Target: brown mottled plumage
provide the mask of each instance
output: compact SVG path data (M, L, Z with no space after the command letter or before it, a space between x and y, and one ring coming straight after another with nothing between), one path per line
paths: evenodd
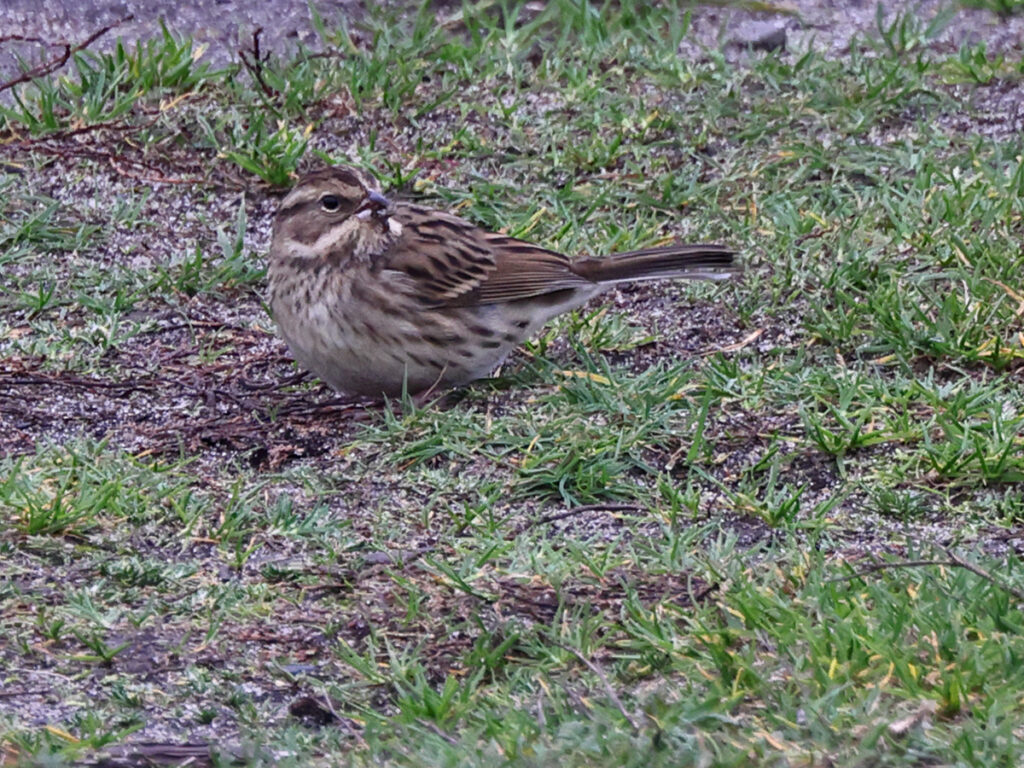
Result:
M376 179L357 168L336 166L309 174L285 197L275 217L269 264L269 303L279 328L298 362L344 393L372 396L401 394L404 385L414 394L436 387L458 386L487 375L519 344L556 315L580 305L617 282L669 278L722 279L737 271L731 249L717 245L677 245L572 261L565 255L478 227L455 216L409 203L392 203L381 195Z

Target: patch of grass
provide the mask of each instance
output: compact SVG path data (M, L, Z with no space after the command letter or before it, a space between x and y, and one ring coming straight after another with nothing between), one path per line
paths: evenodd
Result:
M310 126L302 130L293 130L283 121L272 125L259 113L246 117L232 115L218 127L211 127L203 121L208 147L228 147L220 153L246 171L260 177L274 186L283 187L288 186L307 147L307 138Z
M216 239L216 249L220 256L207 252L215 249L209 246L195 246L192 250L175 257L170 264L157 266L153 280L147 287L148 291L168 291L176 295L182 294L189 297L204 293L221 294L252 286L260 283L265 274L265 269L246 247L245 238L248 220L243 199L238 206L233 229L218 228Z
M960 0L959 4L964 7L985 9L993 12L1002 17L1007 17L1019 14L1024 12L1024 4L1018 0Z
M47 79L36 79L13 90L13 105L0 104L0 131L36 135L119 121L137 108L157 115L159 98L182 97L200 92L207 83L224 78L225 72L215 71L200 61L202 50L195 48L192 40L175 36L164 26L161 34L131 47L119 42L111 53L78 52L72 55L69 74Z
M0 496L8 532L25 536L56 535L65 536L87 534L92 527L104 527L116 522L136 520L147 514L146 507L151 504L158 504L163 496L173 493L175 487L165 485L160 473L152 473L133 466L121 457L107 453L105 444L100 443L44 448L35 456L5 461Z
M980 585L968 571L885 571L867 581L854 578L820 581L821 566L794 551L757 570L743 566L732 541L721 541L709 551L688 549L689 578L728 576L730 589L696 605L686 602L685 593L651 604L621 572L612 578L624 593L621 613L611 622L596 604L573 600L581 588L571 575L576 554L546 553L567 566L561 582L521 586L523 600L550 590L550 621L529 626L511 620L486 633L498 653L488 653L478 626L463 630L479 639L443 667L461 671L454 675L430 669L378 635L367 639L363 652L341 645L340 654L354 682L324 684L324 696L355 709L372 751L390 751L400 764L461 759L472 765L490 764L498 755L530 765L542 755L575 764L677 764L680 754L730 765L757 757L798 759L809 741L850 765L883 748L897 760L929 755L941 760L966 748L1001 752L1013 739L1014 724L1005 718L991 731L964 711L968 699L975 713L1001 708L986 677L999 668L1020 630L1005 626L1005 592ZM494 575L478 572L473 591L486 604ZM659 569L634 550L620 559L647 564L645 581L656 580ZM393 715L381 717L379 697L393 702ZM953 732L965 737L950 754L947 739ZM710 731L726 736L712 743L700 735ZM666 543L656 538L649 542L651 551Z

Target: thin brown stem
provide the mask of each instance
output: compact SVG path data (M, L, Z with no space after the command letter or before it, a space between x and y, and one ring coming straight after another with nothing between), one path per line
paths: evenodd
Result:
M994 586L1007 592L1015 597L1018 601L1024 602L1024 591L1004 583L992 576L989 572L957 555L949 549L940 545L935 545L947 554L948 560L929 559L889 562L878 562L857 571L847 576L838 577L827 579L824 583L833 583L854 580L873 573L885 570L937 566L952 568L961 568L975 574Z
M111 30L133 19L133 15L129 15L100 29L81 42L75 45L65 42L52 44L63 48L62 52L48 61L33 68L12 79L0 84L0 92L10 89L19 84L33 80L48 75L64 66L74 54L88 48L91 44ZM0 36L0 44L11 41L47 43L39 38L14 35Z
M624 718L630 725L634 733L639 733L640 729L639 725L626 709L623 703L614 690L603 671L603 670L572 647L559 643L554 644L570 653L589 669L598 677L605 689L606 693Z

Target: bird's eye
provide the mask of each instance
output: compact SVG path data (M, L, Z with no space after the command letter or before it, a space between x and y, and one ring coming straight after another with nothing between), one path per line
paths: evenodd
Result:
M335 212L341 207L341 200L335 195L328 194L321 197L320 202L323 209L328 212Z

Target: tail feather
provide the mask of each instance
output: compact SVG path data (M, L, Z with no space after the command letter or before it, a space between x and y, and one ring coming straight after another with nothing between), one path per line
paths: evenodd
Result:
M572 270L581 276L598 283L609 283L669 278L723 280L742 270L735 258L735 251L725 246L705 244L695 245L679 245L644 249L616 254L603 258L588 258L572 263Z

